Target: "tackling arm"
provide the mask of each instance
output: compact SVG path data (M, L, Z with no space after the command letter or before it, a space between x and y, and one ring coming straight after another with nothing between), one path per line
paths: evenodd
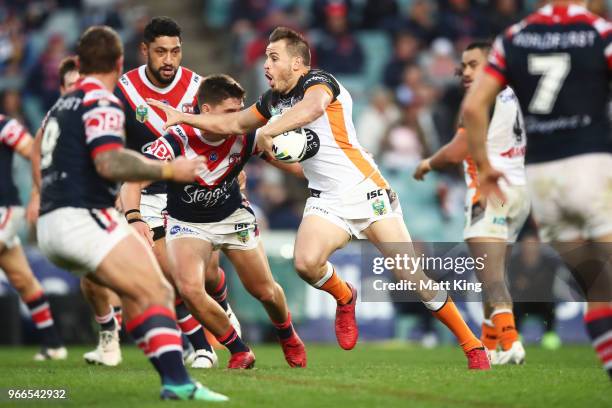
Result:
M119 148L100 153L95 156L94 161L97 172L103 177L111 180L120 181L140 181L163 180L173 180L181 182L190 182L194 180L198 171L203 165L205 159L200 157L192 160L181 157L170 162L161 162L157 160L148 159L135 152L123 148Z
M154 99L147 99L147 103L164 111L166 115L165 129L173 125L183 123L202 130L208 133L223 135L234 135L247 133L256 129L265 123L265 119L259 116L250 108L237 112L218 114L203 113L199 114L187 114Z

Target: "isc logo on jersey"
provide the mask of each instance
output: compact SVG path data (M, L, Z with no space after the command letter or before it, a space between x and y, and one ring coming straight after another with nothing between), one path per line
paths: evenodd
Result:
M106 107L98 107L88 112L84 115L87 143L98 137L111 135L115 136L124 137L124 115L122 111L113 107L108 106Z

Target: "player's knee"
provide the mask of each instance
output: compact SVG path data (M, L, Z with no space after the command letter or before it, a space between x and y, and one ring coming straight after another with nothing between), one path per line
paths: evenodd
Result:
M12 274L11 279L11 283L17 292L22 296L36 292L41 289L40 286L31 273L23 273L19 272Z
M250 292L252 296L253 296L262 303L274 303L276 298L276 293L277 291L274 283L269 285L262 285L252 289Z
M217 264L213 266L208 265L205 271L205 279L207 283L210 282L216 282L218 281L220 277L218 264Z
M171 286L169 284L165 279L157 279L146 282L143 282L128 295L135 300L139 304L145 305L150 304L157 304L169 307L173 305L174 293Z
M81 290L84 296L88 299L94 299L96 296L96 292L92 282L88 279L86 278L82 278L80 282L80 284Z
M296 270L301 277L308 277L314 275L324 266L326 261L322 259L315 254L301 253L296 253L294 264Z
M202 282L180 281L177 286L178 291L182 299L190 303L199 302L204 295L204 291L203 287Z

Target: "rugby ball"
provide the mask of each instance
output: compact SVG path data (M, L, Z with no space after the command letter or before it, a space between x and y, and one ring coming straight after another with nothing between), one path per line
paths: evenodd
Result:
M307 137L306 132L301 128L291 130L278 135L273 138L273 144L272 149L275 159L281 161L289 163L299 162L304 156L307 150Z

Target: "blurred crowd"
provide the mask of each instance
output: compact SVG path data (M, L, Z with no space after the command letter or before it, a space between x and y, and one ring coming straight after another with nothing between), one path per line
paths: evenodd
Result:
M461 51L473 39L490 39L544 2L535 0L205 0L197 14L207 28L222 41L231 58L227 71L237 76L248 91L248 104L267 88L262 69L268 34L278 25L286 25L305 33L312 46L314 66L332 72L351 93L355 104L353 115L361 143L375 158L397 189L410 191L413 196L422 193L430 196L421 206L434 206L436 214L445 222L455 217L461 225L463 187L460 170L451 171L429 183L429 189L415 189L409 176L417 163L452 138L462 93L456 72ZM137 50L144 26L155 10L152 3L135 7L136 2L117 0L0 0L0 112L18 118L34 133L44 114L58 96L57 66L60 60L71 52L81 31L92 24L108 24L119 32L125 43L125 70L134 68L143 62ZM287 180L286 176L255 160L248 168L249 198L259 208L262 225L275 229L294 229L299 223L306 192L305 183ZM607 0L593 0L588 3L593 12L607 17L612 7ZM419 238L436 239L425 231ZM22 186L30 186L24 175Z

